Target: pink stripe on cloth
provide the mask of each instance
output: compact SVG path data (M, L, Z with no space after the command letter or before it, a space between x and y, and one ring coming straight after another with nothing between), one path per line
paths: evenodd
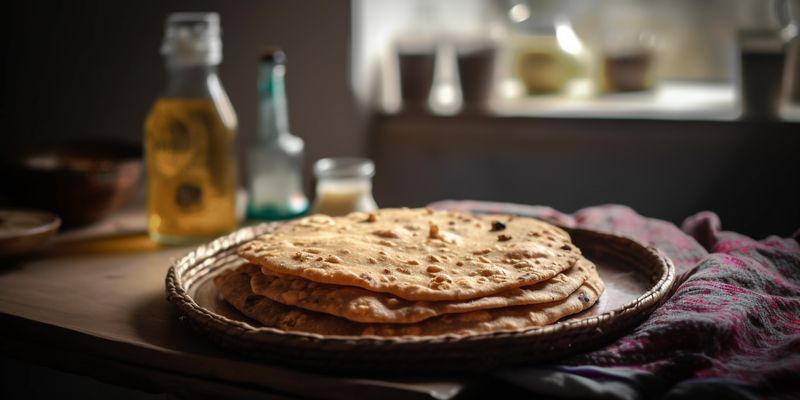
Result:
M758 242L739 233L722 231L718 215L705 211L686 218L681 229L668 222L641 216L627 206L605 205L586 208L571 214L565 214L548 207L471 201L439 201L429 207L479 213L498 213L528 216L565 226L578 227L622 234L664 251L674 262L679 276L678 285L672 295L640 325L625 336L605 347L564 361L568 365L621 366L654 373L670 384L699 379L728 379L748 385L760 396L797 396L800 384L800 246L795 239L772 236Z

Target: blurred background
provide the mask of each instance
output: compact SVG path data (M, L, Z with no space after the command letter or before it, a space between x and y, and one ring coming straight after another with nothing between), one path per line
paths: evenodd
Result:
M800 224L798 182L800 139L800 87L797 28L800 6L797 1L737 0L514 0L190 1L158 2L49 1L18 2L5 25L1 152L6 159L28 148L67 144L98 137L141 146L145 116L166 83L160 49L167 14L176 11L215 11L221 14L223 50L220 76L239 118L238 145L241 155L255 136L258 95L256 85L259 51L266 45L280 45L287 55L287 91L292 132L305 140L306 192L313 197L311 164L321 157L362 155L375 160L374 196L380 206L420 206L439 199L473 199L547 205L568 213L595 204L618 203L630 206L642 214L675 222L704 209L719 213L724 228L760 237L770 234L790 235ZM4 181L4 203L14 204L13 194L26 187ZM251 173L242 162L242 176Z

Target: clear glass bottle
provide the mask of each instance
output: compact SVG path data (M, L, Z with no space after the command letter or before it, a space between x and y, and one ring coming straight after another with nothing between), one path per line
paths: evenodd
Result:
M290 133L284 81L285 71L285 55L279 48L268 48L262 53L258 82L259 97L258 128L255 142L249 151L248 162L250 173L249 186L248 217L252 219L279 220L291 218L304 214L308 209L309 202L302 189L302 168L304 149L304 143L302 139Z
M372 195L372 178L375 172L374 164L371 160L363 158L326 158L317 161L314 166L314 173L317 180L316 189L316 197L312 213L326 214L332 216L340 216L356 211L367 212L376 210L378 207Z
M235 148L236 115L217 74L217 67L222 60L219 17L217 13L174 13L167 18L165 36L161 51L165 59L168 79L165 91L155 103L146 119L144 144L148 181L148 228L151 239L161 243L176 244L208 239L236 228L236 200L237 174Z

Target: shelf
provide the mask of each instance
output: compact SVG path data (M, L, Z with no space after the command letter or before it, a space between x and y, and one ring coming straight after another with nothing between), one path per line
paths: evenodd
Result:
M607 94L592 98L573 98L557 95L547 95L514 99L498 99L490 103L489 110L490 114L507 117L541 117L574 118L698 120L736 120L740 113L735 86L729 83L664 82L651 91Z
M795 124L800 122L800 103L783 103L774 117L742 118L737 89L733 84L685 82L664 82L652 91L607 94L595 97L579 97L554 94L514 98L495 98L490 100L485 110L463 108L453 113L438 113L425 109L416 108L405 110L398 106L374 111L374 115L384 118L447 118L456 119L483 118L496 120L511 119L525 120L530 119L576 120L649 121L723 122L734 123L746 122Z

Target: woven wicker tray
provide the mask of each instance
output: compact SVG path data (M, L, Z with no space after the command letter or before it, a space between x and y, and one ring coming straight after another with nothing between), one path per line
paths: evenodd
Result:
M180 320L223 347L242 353L250 357L286 366L338 371L430 371L477 370L509 365L558 359L599 346L612 340L643 320L660 302L670 290L675 280L674 266L662 253L625 237L579 229L567 229L585 256L597 264L601 276L607 288L594 307L552 325L510 333L499 333L462 337L455 336L382 338L374 337L342 337L288 332L262 326L242 315L219 298L211 278L224 269L235 267L243 262L234 252L238 245L274 228L275 224L263 224L241 229L200 247L178 260L170 267L166 280L167 299L178 307Z

